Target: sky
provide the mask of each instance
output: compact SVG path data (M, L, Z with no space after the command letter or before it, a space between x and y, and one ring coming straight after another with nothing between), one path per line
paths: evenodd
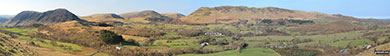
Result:
M325 13L330 14L340 14L362 18L390 18L390 0L0 0L0 15L15 15L20 12L28 10L29 11L34 11L43 12L49 10L53 10L57 8L64 8L79 16L85 16L94 14L107 13L112 13L119 14L137 11L149 10L153 10L162 13L181 13L187 15L201 7L205 7L228 6L244 6L261 8L262 7L277 7L281 8L297 10L306 11L313 11Z

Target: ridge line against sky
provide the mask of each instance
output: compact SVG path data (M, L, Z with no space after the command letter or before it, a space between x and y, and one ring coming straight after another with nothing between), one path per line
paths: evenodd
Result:
M26 10L43 12L48 10L52 10L58 8L65 8L69 10L73 13L80 16L85 16L94 14L107 13L112 13L119 14L137 11L149 10L153 10L162 13L181 13L187 15L201 7L205 7L228 6L244 6L260 8L263 7L269 7L269 6L282 8L295 10L308 11L314 11L329 14L340 14L357 17L364 18L390 18L390 4L390 0L0 0L0 15L15 15L20 12Z

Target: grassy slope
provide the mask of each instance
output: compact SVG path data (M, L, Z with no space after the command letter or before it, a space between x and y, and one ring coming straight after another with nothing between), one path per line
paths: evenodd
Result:
M53 42L50 40L35 38L24 36L17 35L13 34L16 36L16 39L24 40L26 41L30 41L34 42L36 46L47 48L57 51L68 53L73 53L79 55L88 55L92 53L90 52L84 52L87 51L91 51L86 49L90 49L92 48L85 47L78 45L70 43L61 42L57 41ZM19 33L25 35L30 35L35 32L37 32L37 29L35 28L0 28L2 30L4 30L12 32ZM94 54L97 55L108 56L107 54L101 53L96 53L98 54ZM5 35L6 37L10 37L12 36L2 33L0 33L1 35ZM52 44L55 43L57 44Z
M246 48L248 49L244 49L240 52L242 53L239 53L235 50L226 51L222 52L213 53L209 54L189 54L177 55L180 56L280 56L280 55L271 49L263 48Z

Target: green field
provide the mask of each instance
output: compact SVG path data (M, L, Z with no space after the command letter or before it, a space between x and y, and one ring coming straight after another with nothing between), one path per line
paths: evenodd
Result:
M243 49L240 54L239 52L238 54L237 50L233 50L220 52L208 54L189 54L177 55L180 56L280 56L280 55L271 49L265 48L246 48L248 49Z

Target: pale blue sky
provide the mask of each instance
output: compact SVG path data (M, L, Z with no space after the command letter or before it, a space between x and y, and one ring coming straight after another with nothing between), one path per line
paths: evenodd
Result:
M156 11L160 13L182 13L187 15L194 11L200 7L207 7L224 6L228 5L233 6L237 6L260 7L266 7L270 6L282 8L298 10L307 11L315 11L330 14L341 14L349 16L360 17L388 18L390 18L390 0L0 0L0 15L14 15L22 11L27 10L37 11L41 12L49 10L52 10L56 8L65 8L76 14L76 15L83 16L99 13L114 13L118 14L135 11L152 10Z

